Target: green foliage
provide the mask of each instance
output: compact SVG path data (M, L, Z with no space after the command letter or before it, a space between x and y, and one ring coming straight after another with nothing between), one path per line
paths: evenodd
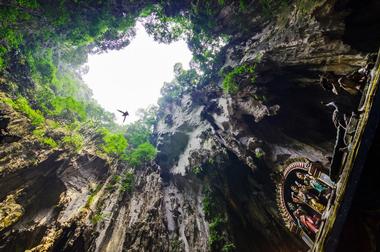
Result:
M38 128L32 131L32 133L33 135L39 138L43 137L45 134L45 130L40 128Z
M218 26L217 22L218 16L224 7L232 3L229 1L176 1L162 2L149 11L151 12L144 21L144 25L148 33L152 35L158 42L169 43L183 37L187 40L189 48L193 52L194 58L193 66L199 70L206 72L212 68L213 63L221 49L225 45L228 40L229 36L215 32Z
M101 146L102 150L106 153L111 155L120 157L124 159L126 158L125 155L125 151L128 145L127 141L123 135L124 134L116 133L111 133L108 129L104 128L100 128L99 132L102 136L103 143Z
M106 216L102 213L100 212L95 214L91 217L91 219L90 220L93 225L97 225L96 224L103 221L105 217Z
M120 175L114 175L111 180L110 183L107 184L106 189L109 190L114 190L116 188L116 184L117 186L120 182L122 178Z
M175 77L173 81L169 82L165 82L163 86L160 91L162 96L158 102L162 107L166 102L171 102L181 96L182 94L191 90L199 84L200 80L200 76L195 69L185 70L183 69L182 64L178 63L174 67L174 71Z
M227 93L232 94L236 94L238 92L239 88L239 87L237 83L233 78L235 76L231 75L227 75L223 81L222 86L224 92Z
M224 78L222 83L222 87L225 93L234 94L236 94L239 90L239 81L241 81L246 75L250 76L250 80L252 84L255 83L256 75L255 77L255 72L256 64L252 65L252 66L245 64L235 67L235 68L224 75Z
M155 106L151 106L146 109L140 109L137 113L139 120L128 125L127 124L125 136L126 137L131 148L135 148L142 144L150 141L151 135L153 131L153 126L156 120L157 110L158 108Z
M70 118L70 122L77 119L83 122L86 118L86 113L84 104L81 102L76 101L74 98L70 97L55 97L51 102L53 109L50 113L50 115L60 116L64 118Z
M209 246L212 248L216 247L217 245L223 241L223 236L222 238L221 233L225 224L225 220L220 216L217 216L213 218L211 223L209 225Z
M258 159L260 159L264 157L265 155L266 154L262 151L255 151L255 157Z
M47 146L51 148L55 148L58 147L58 144L53 138L49 137L45 137L45 130L41 128L38 128L34 130L33 129L32 133L40 142Z
M103 185L100 184L96 185L96 187L90 190L90 194L86 202L85 207L88 208L92 205L95 199L95 197L100 190L102 186Z
M45 137L42 139L42 143L52 148L54 148L58 147L58 145L55 140L49 137Z
M203 168L199 166L195 166L197 167L192 167L192 171L195 175L199 175L203 172Z
M215 201L214 200L213 193L210 188L205 188L203 194L204 192L204 197L202 201L203 208L206 218L211 218L212 215L214 215L215 211L218 207Z
M144 22L144 26L148 34L153 35L154 39L163 43L170 43L184 37L185 33L190 32L190 20L184 16L180 16L172 17L166 15L162 6L156 5L155 8L151 8L149 15L146 11L142 14L147 17Z
M4 102L12 107L16 110L21 112L31 120L31 124L34 126L38 126L44 123L45 119L41 112L39 110L35 110L30 107L29 103L24 97L20 97L15 100L13 100L9 98L3 97L4 98L0 98L0 101Z
M86 105L86 109L87 117L91 119L92 121L98 125L109 129L113 129L117 128L117 126L115 122L114 123L115 115L111 113L106 111L95 101L88 101Z
M36 88L26 96L26 88L21 84L15 92L22 95L33 103L33 109L36 113L21 104L24 111L36 127L42 123L42 115L51 120L56 120L62 123L71 123L77 120L84 122L88 119L95 121L99 125L111 128L115 126L113 115L100 107L91 97L91 91L85 85L77 73L78 68L87 61L88 52L94 52L98 53L112 49L119 49L127 45L134 34L133 27L139 12L143 7L132 6L130 11L121 11L119 4L111 1L56 1L12 0L2 5L0 9L0 70L5 68L10 61L19 63L19 67L12 67L13 72L16 68L19 76L30 76ZM45 139L45 143L49 145L55 145L51 140ZM74 144L78 139L74 137L73 141L65 140Z
M35 50L27 52L26 60L30 68L31 74L35 81L47 84L56 81L56 75L58 70L54 63L53 58L53 53L52 49L47 49L35 48Z
M290 0L259 0L259 2L261 6L263 15L269 18L274 16L278 13L280 9L289 5L290 4ZM309 0L305 0L308 1L310 1ZM311 0L312 1L314 0Z
M139 122L135 122L128 125L127 124L126 134L125 134L131 147L136 147L145 142L148 142L150 138L152 130L148 126L143 123Z
M119 175L114 175L112 179L112 184L116 184L120 182L122 177Z
M228 243L224 245L222 249L222 252L231 252L236 250L236 246L232 243Z
M5 69L6 64L5 63L5 59L7 51L7 49L3 46L0 45L0 72L4 67Z
M304 14L309 13L317 6L321 4L321 2L320 1L312 0L297 0L296 3L296 5L300 11L301 12ZM284 2L283 4L284 6L289 5L288 1L284 0L282 1Z
M84 144L84 140L83 136L77 133L73 133L73 134L63 137L62 141L67 147L71 148L75 151L78 152L83 148Z
M113 153L117 155L134 167L138 167L152 160L156 157L157 152L153 145L150 142L153 126L156 120L157 108L152 106L144 110L139 110L138 112L139 120L126 126L126 134L123 135L110 133L110 131L104 128L99 131L103 137L103 144L101 145L104 151L109 154Z
M245 0L239 0L239 7L241 11L243 11L247 10L247 1Z
M34 9L38 8L39 4L38 4L37 0L16 0L17 4L20 6L32 9Z
M133 172L129 171L128 171L124 173L121 182L121 191L126 191L130 193L132 192L132 190L134 183L134 176Z
M16 105L16 109L17 109L24 113L30 119L33 126L37 126L42 124L43 122L44 124L45 119L41 112L39 110L35 110L30 107L28 101L24 98L20 97L15 101Z
M58 71L56 75L56 80L52 84L52 86L51 86L54 91L56 95L64 97L76 97L81 90L80 91L81 84L74 74L68 69L63 70L65 71Z
M134 167L138 167L142 165L147 162L151 161L156 157L157 153L157 151L153 145L148 142L146 142L141 144L131 151L131 152L128 156L128 163Z
M233 251L234 247L232 243L231 244L226 236L225 230L227 221L223 216L222 208L223 209L222 205L223 203L217 195L216 192L209 187L205 187L203 192L204 196L202 201L203 209L206 218L209 222L209 244L211 251Z
M126 191L130 193L131 193L134 185L134 174L130 169L129 171L125 171L121 176L119 175L114 175L112 178L112 179L105 189L109 190L113 190L117 188L119 186L121 191L123 192Z

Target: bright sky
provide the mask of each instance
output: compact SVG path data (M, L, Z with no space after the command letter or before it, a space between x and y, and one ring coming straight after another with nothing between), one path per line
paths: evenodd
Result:
M184 41L173 42L169 45L156 42L147 34L141 24L137 24L137 32L136 36L130 44L124 49L117 51L111 51L107 53L99 55L90 55L88 60L89 70L88 74L84 75L83 79L92 90L95 98L106 110L115 114L118 123L122 124L122 116L116 109L128 110L129 114L125 123L137 120L135 113L139 108L145 108L152 104L156 104L157 100L160 95L160 90L164 81L169 82L174 78L173 68L174 64L178 62L182 63L184 68L188 69L192 55Z

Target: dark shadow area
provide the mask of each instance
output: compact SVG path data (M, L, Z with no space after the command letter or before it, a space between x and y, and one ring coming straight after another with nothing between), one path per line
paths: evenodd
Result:
M299 239L285 230L276 220L275 213L270 210L276 205L273 193L275 190L274 184L270 177L270 170L266 167L260 167L253 173L250 168L246 166L234 155L230 152L229 157L230 162L225 168L226 186L224 194L227 209L229 224L231 230L235 241L236 251L250 251L277 251L280 246L286 251L296 251L306 249L303 244Z
M345 21L346 27L343 39L344 42L352 46L356 50L369 53L370 52L377 52L380 42L380 1L376 0L352 0L346 5L343 3L347 1L341 1L336 5L337 9L341 8L353 10L346 18Z
M0 200L4 199L9 193L15 190L20 187L27 187L33 184L40 183L49 176L49 174L55 173L55 170L64 162L56 160L60 153L56 152L49 156L49 158L42 162L36 167L28 167L15 172L11 174L7 174L7 176L0 176Z
M368 154L368 158L365 164L363 172L360 179L356 193L353 195L354 199L341 235L337 251L347 252L366 251L380 251L380 185L379 187L380 171L377 158L378 158L380 151L380 130L378 129L372 146Z
M10 121L10 119L6 117L5 118L6 113L2 113L4 112L0 110L0 144L9 143L15 142L20 140L21 138L22 137L7 134L7 128Z
M40 227L36 227L33 231L26 230L22 231L17 231L10 236L1 235L0 242L1 246L0 247L0 251L9 252L7 251L18 252L24 252L27 248L32 248L38 245L43 237L47 228L46 226L38 226Z
M54 245L53 249L50 251L57 252L76 252L89 251L89 249L88 244L92 241L87 239L87 243L83 235L83 230L82 228L80 233L78 233L78 227L75 222L68 227L64 228L63 232L59 239L58 239ZM68 242L66 241L70 241L72 238L74 242Z
M266 117L258 123L254 123L253 118L246 117L247 122L252 132L256 135L272 143L287 143L287 139L284 139L283 135L297 140L303 143L319 146L327 142L335 142L336 130L332 122L332 112L322 104L333 100L333 96L324 90L316 83L303 86L299 86L296 81L290 81L296 79L302 75L301 69L287 69L283 76L274 77L269 83L263 84L265 88L265 93L268 94L268 100L263 104L279 105L280 109L275 116ZM309 72L305 69L304 76L310 76Z
M277 99L273 101L275 104L279 104L281 108L278 115L274 117L268 118L269 122L267 123L278 125L284 134L305 143L311 143L317 145L326 142L332 141L335 137L335 129L332 123L331 112L320 103L324 101L324 96L326 96L318 86L310 86L302 88L289 87L288 89L282 90L276 95Z

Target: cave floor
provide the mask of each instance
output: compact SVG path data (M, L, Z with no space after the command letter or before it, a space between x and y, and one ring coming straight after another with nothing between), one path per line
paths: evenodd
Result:
M372 71L371 79L363 94L363 102L361 107L365 109L359 116L354 134L351 138L351 142L350 147L343 157L340 163L340 176L336 186L335 196L329 204L323 217L324 220L311 251L337 251L343 242L350 242L341 240L342 236L349 213L352 206L356 191L364 168L369 165L366 161L369 156L370 151L376 132L380 116L380 92L379 88L380 74L380 51L376 63Z

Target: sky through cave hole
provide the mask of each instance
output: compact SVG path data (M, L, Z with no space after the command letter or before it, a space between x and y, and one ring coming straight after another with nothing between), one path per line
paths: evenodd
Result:
M137 23L136 28L136 36L128 46L118 51L110 51L106 53L98 55L89 55L88 62L89 70L87 74L83 75L83 79L92 90L94 97L102 107L116 115L116 120L120 125L122 122L122 116L116 109L127 110L131 116L127 117L126 123L132 122L138 119L135 114L139 108L145 108L152 104L156 105L157 100L160 95L160 90L164 82L169 82L174 78L173 67L175 63L179 62L183 64L184 69L188 69L192 55L185 41L180 41L174 42L168 45L157 42L147 34L141 23Z

